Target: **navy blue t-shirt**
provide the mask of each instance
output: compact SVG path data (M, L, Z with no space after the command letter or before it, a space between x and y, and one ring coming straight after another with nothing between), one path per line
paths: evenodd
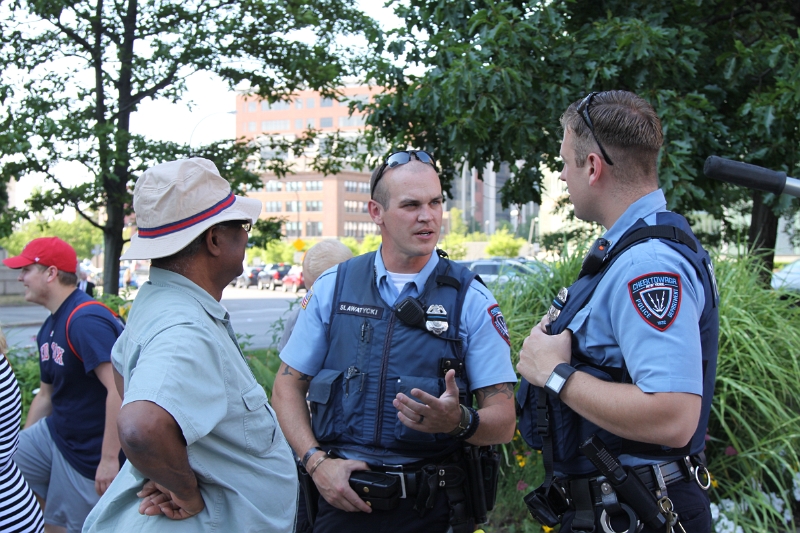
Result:
M66 336L66 322L72 311L82 303L95 300L82 291L75 289L54 314L47 318L37 336L37 343L39 347L41 382L53 385L52 402L52 413L46 419L53 440L69 464L87 479L94 479L100 459L105 423L105 406L107 390L92 370L102 363L110 361L111 349L124 327L103 305L92 304L79 309L72 318L69 328L70 339L80 358L70 349Z

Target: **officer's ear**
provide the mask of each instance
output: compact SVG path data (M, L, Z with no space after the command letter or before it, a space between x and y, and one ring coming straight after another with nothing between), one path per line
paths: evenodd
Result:
M374 199L370 199L368 203L368 211L373 221L377 225L381 225L383 221L383 215L385 211L385 207Z

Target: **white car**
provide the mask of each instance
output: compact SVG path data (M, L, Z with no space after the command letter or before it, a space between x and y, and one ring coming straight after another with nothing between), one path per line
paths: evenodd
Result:
M472 262L469 266L470 270L478 274L485 283L489 283L496 282L503 283L520 276L537 276L544 275L549 277L553 276L549 268L544 263L536 262L527 262L523 263L519 261L507 259L499 259L495 260L479 260Z
M773 274L771 282L772 289L780 289L800 291L800 260L796 260Z

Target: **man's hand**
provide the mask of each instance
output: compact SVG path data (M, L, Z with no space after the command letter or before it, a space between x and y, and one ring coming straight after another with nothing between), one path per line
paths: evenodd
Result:
M446 391L438 398L416 388L411 390L411 394L417 401L399 392L393 402L394 407L398 410L398 418L405 426L418 431L429 433L448 433L458 427L461 417L461 410L459 406L459 393L455 378L455 370L451 369L445 374Z
M199 489L195 487L192 493L182 499L161 485L149 479L137 495L142 500L139 507L139 512L144 515L153 516L161 514L172 520L182 520L195 515L202 511L205 506Z
M111 483L119 472L119 461L118 457L103 457L100 461L95 476L95 489L97 494L101 496L105 493Z
M558 364L571 362L571 354L572 332L566 329L558 335L548 335L546 327L549 323L549 319L546 314L539 323L533 327L530 334L525 340L519 355L519 361L517 365L517 371L534 386L543 387L550 375Z
M321 462L313 473L312 478L320 493L328 503L337 508L349 512L355 512L359 511L368 513L372 512L371 507L364 502L352 489L349 484L350 473L359 470L369 470L367 464L362 461L349 460L329 458Z

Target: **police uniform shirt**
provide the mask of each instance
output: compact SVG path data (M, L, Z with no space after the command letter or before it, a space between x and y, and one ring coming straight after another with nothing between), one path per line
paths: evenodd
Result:
M507 382L515 383L517 379L511 362L507 328L493 296L480 282L473 281L466 296L460 320L460 336L463 341L467 374L472 390ZM288 343L280 354L281 359L289 366L307 375L314 376L321 370L328 347L326 332L330 318L332 301L338 267L334 266L318 278L303 300L299 317ZM433 253L427 264L399 294L390 280L379 249L375 256L376 278L380 295L386 303L393 305L408 296L418 297L424 289L425 283L439 261L437 254Z
M702 282L692 265L679 253L656 238L628 248L611 266L585 307L578 312L568 326L579 350L598 365L620 367L624 361L633 382L645 393L670 392L702 394L703 384L701 344L699 322L705 301ZM603 236L614 245L640 217L649 225L655 224L656 213L666 211L666 201L662 190L657 190L634 202ZM638 464L639 460L632 458L626 464Z

